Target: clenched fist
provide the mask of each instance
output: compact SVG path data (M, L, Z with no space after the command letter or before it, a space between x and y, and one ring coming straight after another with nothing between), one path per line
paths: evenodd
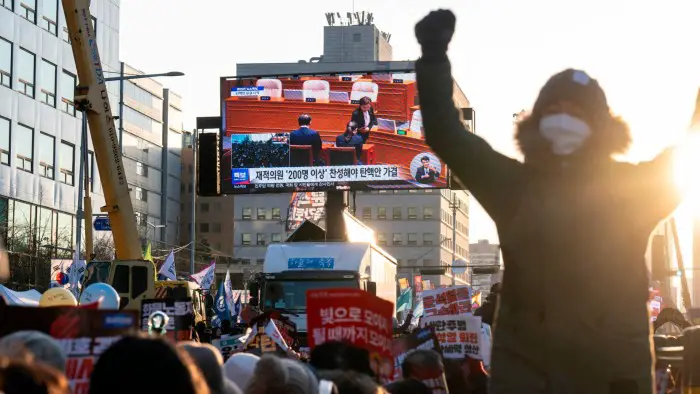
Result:
M449 44L455 31L456 17L450 10L442 10L432 11L415 26L415 35L423 50L424 57L427 55L438 55L446 53Z

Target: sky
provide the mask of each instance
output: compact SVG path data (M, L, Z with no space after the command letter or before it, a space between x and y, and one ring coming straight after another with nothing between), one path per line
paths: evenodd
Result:
M457 28L450 50L454 76L476 111L476 132L504 154L519 157L513 141L512 114L531 107L542 85L552 74L570 67L582 69L598 80L606 91L612 110L630 123L634 139L633 147L625 159L634 161L648 159L678 140L688 126L700 81L700 56L694 45L698 37L697 18L700 14L700 2L693 0L660 1L641 0L434 0L423 2L412 0L276 0L260 1L207 0L197 3L181 0L121 0L120 59L147 73L182 71L185 77L159 79L162 83L183 96L185 128L193 130L196 116L219 116L219 76L236 75L236 63L293 62L322 54L326 12L371 11L378 29L392 34L394 60L414 60L421 55L413 33L414 25L432 9L449 8L457 15ZM475 201L470 208L470 238L498 241L494 225Z

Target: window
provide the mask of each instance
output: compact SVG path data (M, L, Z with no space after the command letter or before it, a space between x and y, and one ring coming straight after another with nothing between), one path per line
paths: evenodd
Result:
M11 88L12 72L12 56L13 50L12 43L4 39L0 38L0 85L7 86L5 87Z
M76 83L76 76L64 70L62 71L60 82L60 88L61 98L60 109L65 112L73 116L75 116L76 111L74 105L74 99Z
M386 245L387 241L386 240L386 234L382 233L378 233L377 236L377 243L380 245Z
M250 245L251 243L251 234L249 233L244 233L241 235L242 239L242 245Z
M200 207L201 212L209 212L209 209L210 207L208 203L202 203L201 202Z
M75 148L72 144L62 141L60 147L59 152L59 181L66 184L73 185L74 181Z
M402 208L400 207L393 207L392 212L392 218L395 220L401 220L402 218Z
M267 215L266 214L266 209L264 208L257 208L257 219L260 220L265 220Z
M17 131L13 138L16 140L16 159L17 157L16 168L31 173L33 165L33 134L34 130L21 124L18 124Z
M148 215L140 212L135 212L135 217L137 225L144 227L147 225Z
M0 6L1 6L10 10L11 11L13 11L13 1L15 0L0 0Z
M17 72L18 82L17 90L22 93L33 98L34 97L35 77L35 55L21 47L18 56L18 60L17 62L18 68Z
M57 68L54 64L42 59L40 74L40 95L39 100L55 108L56 102L56 72Z
M146 177L148 176L148 167L142 163L140 162L136 162L136 174Z
M256 258L256 263L259 264L264 264L264 258L258 258L257 260Z
M94 153L90 151L88 151L87 172L90 185L90 190L94 192L94 175L93 177L94 171Z
M58 10L58 0L43 0L42 5L42 17L40 21L40 25L41 27L54 35L57 35L57 30Z
M132 125L146 132L158 135L162 135L162 124L146 115L131 108L125 105L124 108L124 122Z
M20 0L19 5L20 3L20 8L18 11L19 14L27 20L31 22L36 24L36 0Z
M381 220L385 220L386 218L386 207L378 207L378 213L377 218Z
M10 145L10 120L2 117L0 117L0 164L9 165Z
M242 209L242 219L246 220L250 220L252 216L252 208L248 207L246 207Z
M281 209L279 208L272 208L272 219L278 220L281 219Z
M424 233L423 236L423 245L433 245L434 241L434 234L430 233Z
M213 232L216 233L221 233L222 229L222 227L221 223L215 222L217 223L213 223Z
M40 133L39 146L39 160L40 170L39 175L50 179L54 179L55 155L55 139L54 137L44 133Z
M144 201L144 202L148 201L148 196L147 191L140 187L136 187L135 190L135 194L136 200L140 201Z
M407 243L409 245L417 245L417 240L418 238L416 233L408 233L407 236L408 236Z
M277 243L282 242L282 238L280 233L273 233L271 239L272 243Z
M257 236L257 245L262 246L266 245L266 237L264 233L258 233Z
M367 207L363 208L363 219L370 220L371 220L371 217L372 211L371 207Z
M402 243L402 234L400 233L394 233L393 236L392 241L393 245L401 245Z
M125 97L132 99L145 106L151 108L162 108L163 103L161 99L157 97L148 91L140 87L132 81L124 81L124 91Z
M408 219L411 220L416 220L417 218L417 208L413 207L409 207L408 210Z
M431 207L423 207L423 219L432 219L433 217L433 208Z
M245 265L249 265L251 262L251 260L247 258L243 258L245 259L241 259L241 264Z
M203 233L208 233L209 231L209 223L200 223L200 232Z
M169 152L179 156L181 155L182 147L182 134L175 132L171 130L168 130L168 137L167 146Z

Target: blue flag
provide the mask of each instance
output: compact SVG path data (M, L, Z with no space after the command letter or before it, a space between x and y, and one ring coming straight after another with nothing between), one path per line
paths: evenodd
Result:
M212 326L217 328L221 326L221 322L224 320L230 320L230 312L226 301L225 294L225 288L223 280L221 284L218 288L217 293L215 299L214 308L216 316L212 318Z

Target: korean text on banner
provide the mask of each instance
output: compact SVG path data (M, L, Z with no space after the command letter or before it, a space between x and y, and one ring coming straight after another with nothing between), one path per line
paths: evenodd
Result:
M212 339L212 345L220 351L223 358L224 362L232 355L243 350L245 344L242 340L243 335L238 335L232 336L226 335L222 335L222 337L217 339Z
M0 337L22 330L34 330L44 332L57 340L63 352L67 356L66 375L74 394L85 394L89 392L90 375L99 355L115 342L138 326L138 317L136 313L131 311L110 311L76 307L30 308L25 307L9 306L0 301Z
M472 312L471 295L470 286L457 286L448 288L431 290L423 290L422 297L425 316L442 315L455 315Z
M438 315L434 316L424 317L422 321L423 327L431 327L434 331L438 339L444 358L462 359L466 356L477 359L482 359L481 342L481 317L477 317L470 315Z
M390 382L393 378L393 369L394 365L391 347L393 333L392 322L394 305L390 302L386 301L359 289L337 289L311 290L307 292L308 329L310 349L329 341L345 341L369 350L372 368L382 383Z
M413 332L412 334L395 339L392 344L392 353L394 357L395 363L394 379L397 380L401 378L401 366L408 355L418 350L433 350L440 354L441 354L441 350L439 342L435 334L431 328L423 328Z
M154 299L150 300L146 299L142 300L141 315L141 327L143 331L148 331L149 318L152 313L159 311L164 312L169 318L168 324L166 328L167 332L166 337L174 341L188 341L192 339L193 309L192 299L188 298L183 300L165 299Z

